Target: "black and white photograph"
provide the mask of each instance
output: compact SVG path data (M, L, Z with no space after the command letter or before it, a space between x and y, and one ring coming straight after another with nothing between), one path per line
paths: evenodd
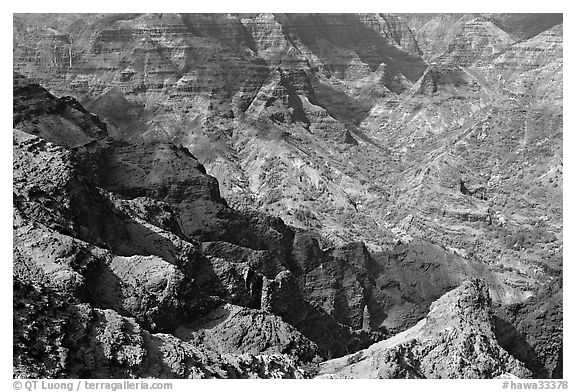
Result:
M161 380L201 379L500 379L493 389L568 389L564 364L563 237L563 13L57 13L12 13L12 337L12 377L6 390L109 389L95 379L126 380L123 389L173 389ZM371 8L386 12L385 2Z

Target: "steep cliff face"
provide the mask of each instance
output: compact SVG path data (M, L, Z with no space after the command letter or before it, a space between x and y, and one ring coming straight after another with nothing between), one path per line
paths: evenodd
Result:
M108 91L119 91L136 104L142 105L144 114L160 115L168 121L141 122L145 129L138 131L152 137L188 137L173 133L193 131L193 122L207 121L212 113L225 118L245 111L276 68L301 71L300 82L305 84L307 76L315 75L325 79L352 80L372 74L382 62L390 64L384 75L386 87L396 89L407 88L402 79L415 81L425 67L418 56L419 50L410 30L402 20L392 15L295 15L208 15L85 15L66 14L50 16L47 21L36 15L17 15L13 22L19 38L15 48L17 69L28 74L43 60L41 80L50 80L51 89L59 94L67 90L69 83L83 99L102 110L106 120L132 136L135 129L125 122L130 113L121 118L119 114L105 109ZM174 121L182 121L192 129L184 131L174 128ZM33 52L39 61L30 61Z
M14 349L14 376L24 378L204 378L303 378L306 374L297 366L296 362L285 355L275 354L268 355L232 354L220 354L202 345L189 343L167 334L152 334L145 330L132 318L122 316L113 310L94 308L85 303L75 303L74 299L48 289L27 284L14 279L14 328L15 332Z
M176 330L175 335L184 340L197 345L205 345L221 354L275 354L279 352L295 357L304 362L309 362L313 360L317 352L317 346L280 318L264 311L244 308L227 304L215 309L205 316L197 320L191 325L183 326Z
M370 301L375 281L369 275L369 270L372 260L363 243L355 243L341 247L330 249L328 253L329 257L319 261L318 265L307 273L303 279L302 286L307 298L318 304L339 321L358 329L363 329L366 306L377 308L378 304ZM371 309L373 314L375 309Z
M77 101L70 97L66 97L58 99L51 99L50 94L37 84L32 84L22 75L14 73L13 82L15 99L13 103L13 109L14 123L18 123L20 129L37 135L43 138L47 138L68 146L78 146L87 144L97 139L103 139L108 135L106 126L94 115L85 110Z
M533 297L523 303L497 307L494 316L495 331L499 344L512 355L523 362L533 373L536 378L561 378L563 373L563 317L562 288L551 285L543 288Z
M411 326L427 314L429 304L470 277L483 277L495 302L513 306L562 278L562 112L562 15L435 15L227 14L141 15L34 14L14 16L14 68L63 98L57 99L17 74L14 81L15 170L15 257L18 261L18 278L28 282L28 267L45 286L70 292L97 309L112 309L154 333L192 327L193 321L227 305L277 314L313 342L322 356L343 355ZM242 326L249 317L266 325L275 352L300 339L271 319L240 310ZM549 342L537 343L533 353L558 352L559 333ZM541 341L537 329L513 324L531 342ZM236 345L236 335L217 343L199 335L213 349ZM558 375L556 358L541 371L527 365L535 374ZM236 352L255 352L261 346L242 343ZM134 283L149 273L154 279L142 287ZM52 240L64 245L53 253Z
M410 92L403 95L398 106L390 108L385 100L376 104L363 124L372 128L369 136L385 141L395 153L392 163L396 168L386 182L394 191L388 202L395 207L386 210L394 223L392 229L405 239L416 238L430 239L465 258L487 264L493 272L499 274L509 287L508 292L519 294L504 298L505 302L514 302L534 293L539 286L560 275L562 266L561 201L562 152L561 55L562 26L556 26L530 38L515 43L492 55L477 57L473 49L467 65L447 54L442 61L430 68ZM479 34L462 32L468 42L479 45ZM463 47L453 52L462 57L469 51Z
M479 27L478 20L492 23L491 30L496 32L495 27L502 31L498 35L511 38L514 42L528 39L562 23L562 14L525 14L515 13L513 14L405 14L401 15L415 35L420 48L423 53L423 57L427 62L431 62L447 50L448 45L465 29L465 25L471 21L476 20L469 28L475 25ZM479 34L480 38L487 37L483 34Z
M486 285L477 281L468 281L443 296L431 305L429 315L415 326L392 338L385 340L355 354L322 363L319 377L326 378L494 378L505 373L509 373L522 378L528 377L532 374L519 362L498 345L491 318L490 299Z
M373 98L409 87L425 69L411 31L401 19L392 15L109 15L67 15L52 15L46 20L36 15L19 15L14 18L16 35L15 69L40 80L58 95L72 93L109 124L109 134L130 139L174 141L184 144L219 181L222 194L231 204L242 206L255 202L293 225L310 228L317 221L332 241L349 240L352 225L344 225L346 214L354 215L353 199L363 192L358 180L343 173L347 160L339 158L342 146L358 145L357 124L366 116ZM294 176L284 169L295 165L301 174ZM332 171L335 178L324 177L325 169ZM312 203L316 196L321 194L321 203Z
M99 134L92 138L82 131L95 129L63 119L73 110L86 114L82 106L57 99L38 86L16 75L15 91L15 127L23 126L29 133L15 128L13 136L14 202L14 284L23 289L14 295L14 307L25 313L15 313L16 335L23 340L15 360L15 373L21 376L48 375L99 377L112 376L142 377L169 374L180 377L301 377L308 374L297 366L312 361L316 355L344 355L376 341L381 335L354 330L355 325L342 324L305 298L290 270L298 276L303 273L293 254L295 233L279 219L257 214L244 214L229 208L219 194L217 183L187 150L165 143L132 144L114 141ZM68 356L75 346L67 340L68 331L74 331L77 341L93 336L91 314L106 328L130 330L126 336L96 337L88 342L86 350L99 350L101 339L123 351L130 369L114 368L115 354L106 354L101 367L89 365L89 358ZM68 323L58 321L56 330L41 329L33 333L55 337L54 344L46 347L45 356L32 352L25 329L29 317L60 318L68 311L79 316ZM40 296L52 291L61 301L45 309L24 310L33 295ZM60 112L19 115L24 98L41 108L62 105ZM158 351L180 358L178 346L188 353L174 363L143 364ZM71 128L71 140L65 139L68 129L46 127L43 119L48 116ZM53 362L52 351L61 353L60 364L34 369L34 360ZM313 254L324 254L315 242L310 255L297 259L304 264L314 263ZM106 131L97 118L88 116L100 132ZM230 336L225 332L232 323L238 334ZM217 366L206 371L195 369L208 364ZM169 373L157 366L177 369ZM75 322L89 326L79 329Z
M484 264L473 260L468 260L455 253L426 241L414 240L407 244L399 244L389 251L373 255L375 261L369 273L374 277L373 302L379 304L380 310L371 315L371 323L396 333L412 326L427 313L431 303L466 280L475 277L481 277L485 282L490 292L491 298L498 303L506 303L526 296L525 289L508 284L506 278L510 276L520 278L519 274L515 274L510 271L493 270Z
M55 92L75 95L108 123L108 134L127 139L175 141L187 147L219 182L220 192L230 205L242 209L257 209L297 227L317 230L326 246L361 240L372 249L389 249L406 234L425 239L438 238L438 243L485 263L512 268L527 276L527 284L511 276L514 287L541 283L557 273L561 248L561 201L562 31L560 15L220 15L15 15L14 68L39 79ZM480 232L490 245L479 244Z

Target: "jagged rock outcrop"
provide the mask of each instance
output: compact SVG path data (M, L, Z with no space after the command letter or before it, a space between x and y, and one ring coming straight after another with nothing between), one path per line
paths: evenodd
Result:
M320 377L327 378L493 378L509 372L520 378L530 377L531 373L516 359L499 346L495 335L492 320L491 301L487 287L481 280L465 281L461 286L443 296L432 304L428 316L413 327L389 339L385 340L355 354L322 363L320 367Z
M323 309L308 302L300 291L297 280L290 271L285 271L278 274L274 280L265 280L262 289L262 308L280 316L285 320L300 330L304 335L317 344L321 355L325 357L341 356L367 346L370 342L382 339L382 335L378 333L370 333L359 328L355 330L350 326L339 323Z
M462 24L459 31L451 40L448 44L445 52L434 60L441 63L462 66L470 66L476 63L485 61L495 54L500 52L514 43L514 39L490 21L483 18L475 18Z
M198 293L196 288L186 275L175 266L156 256L144 256L136 255L130 257L116 256L108 263L92 269L87 275L88 281L87 288L91 302L100 308L117 310L117 313L134 316L148 330L170 331L179 323L194 317L194 300Z
M370 301L376 284L369 274L372 261L371 257L363 243L353 243L348 245L327 250L325 258L319 259L318 264L315 268L307 272L301 279L303 290L307 298L320 306L330 315L343 324L349 325L355 329L362 329L364 317L364 309L369 306L370 311L374 312L373 306L378 308L378 304Z
M201 345L191 344L167 334L151 334L140 326L133 318L124 317L112 310L93 308L87 304L77 303L70 297L49 289L37 287L14 279L14 377L63 378L236 378L302 378L306 374L289 357L281 355L249 355L219 354Z
M524 363L527 368L531 370L536 378L562 378L563 370L563 314L562 287L556 282L544 287L534 296L522 303L496 307L494 316L495 332L500 345L516 358Z
M497 178L510 178L508 167L530 179L511 178L538 194L551 192L529 175L531 168L558 166L558 97L549 94L561 91L561 15L454 14L440 15L280 15L68 15L15 15L14 68L36 77L58 93L75 94L93 111L102 114L113 134L130 139L180 141L219 181L221 194L234 206L256 206L297 227L318 229L330 245L362 240L379 247L390 247L397 239L388 228L397 228L408 213L416 216L410 235L427 238L440 236L445 245L464 251L474 248L473 233L478 230L476 220L511 219L503 201L508 191L496 186ZM551 130L544 135L526 134L536 138L522 154L528 156L539 142L550 143L552 160L532 162L525 168L507 165L499 149L478 148L478 144L500 146L502 135L518 135L505 143L509 155L517 141L521 149L525 144L519 133L526 112L540 129ZM496 194L497 208L462 198L437 206L433 201L451 189L447 184L429 184L430 178L454 177L462 176ZM506 230L491 230L490 237L510 237L523 229L516 223ZM515 268L513 259L526 259L537 248L525 253L518 249L512 258L505 255L502 265ZM475 251L486 264L495 257L479 247ZM453 225L467 227L457 239L451 241ZM461 147L449 149L447 162L438 161L456 139ZM503 251L502 240L491 240L488 248ZM493 185L486 184L490 167L495 167ZM530 209L530 204L517 200L514 209ZM487 167L466 168L471 161L487 163ZM552 258L554 251L547 248L539 259ZM547 79L548 93L539 87L541 78ZM529 216L540 217L542 211L526 211ZM546 232L558 234L558 227L547 227ZM433 73L425 62L436 63ZM418 197L418 192L431 193L430 197ZM477 124L473 132L463 124ZM437 222L428 218L433 208ZM532 74L518 74L527 67ZM385 225L376 224L385 215ZM525 110L532 102L535 110Z
M15 72L13 76L13 91L14 95L13 106L13 121L21 130L67 146L80 146L108 136L106 125L100 121L98 117L84 109L80 103L71 97L65 97L54 100L51 94L39 85L32 83L22 75Z
M482 263L472 260L468 260L460 255L426 241L414 239L408 243L400 243L391 250L374 254L369 273L374 279L372 295L373 302L380 305L372 308L371 321L374 327L381 326L392 332L397 333L413 325L428 313L429 305L447 292L458 286L467 279L481 277L486 283L490 291L491 298L499 303L506 303L516 298L526 299L523 288L511 286L502 281L501 276Z
M363 123L366 128L376 124L369 134L394 145L395 156L389 164L397 166L391 172L389 184L396 194L387 200L396 206L387 210L391 216L395 216L392 231L404 242L420 238L433 242L471 262L477 261L489 267L491 274L504 285L502 295L494 295L495 301L507 303L521 302L536 292L539 287L560 274L562 249L560 193L562 170L562 97L560 85L562 78L562 25L558 24L509 45L493 53L482 54L466 46L478 47L482 39L478 34L461 30L454 33L463 46L455 51L461 59L448 55L433 65L436 92L426 91L426 76L392 106L385 100L373 107L369 116ZM452 16L435 16L429 19L433 31L435 23L448 23ZM488 19L477 15L472 17L462 16L461 24L481 20L483 26ZM470 192L460 192L461 180ZM521 216L530 217L528 221L519 219L518 211L524 211Z
M302 274L292 252L294 232L279 219L257 214L243 214L229 208L219 195L217 184L187 151L166 143L138 144L111 141L106 137L75 145L62 140L49 129L43 129L43 138L15 129L13 138L14 166L14 280L28 288L15 294L14 307L22 307L31 299L25 295L46 295L51 292L67 304L67 311L49 308L44 318L59 317L69 311L77 317L54 330L39 332L57 336L54 347L46 348L47 353L61 345L62 364L40 370L48 375L103 377L161 377L302 377L308 374L297 365L311 361L318 355L342 355L373 343L379 336L353 330L307 302L290 271ZM68 327L75 331L75 341L89 340L80 358L66 356L73 343L62 343ZM19 376L35 375L34 369L17 361L34 361L26 344L22 343L22 353L15 357L15 371ZM210 319L223 310L230 317L220 321L221 333L206 332L214 326ZM91 329L92 318L97 325L111 329L110 336L102 337ZM58 100L32 83L37 97L50 101ZM182 335L185 342L173 336L176 331L190 331ZM16 100L30 89L14 90ZM110 347L117 347L123 359L119 361ZM97 354L103 338L105 342L104 354ZM227 334L232 323L237 334ZM198 213L206 223L198 225ZM22 117L16 117L15 126L19 126ZM323 253L315 242L316 254ZM203 238L216 241L200 243ZM128 330L119 335L115 330ZM164 357L175 359L166 363Z
M15 68L28 75L36 77L58 94L75 94L90 110L100 114L113 135L127 139L176 141L186 146L219 181L222 194L230 201L243 205L255 199L282 215L282 219L298 226L309 227L309 221L300 217L298 206L282 196L284 185L276 181L289 173L279 168L269 175L263 170L265 186L259 186L258 168L264 163L261 155L249 151L269 151L267 147L252 136L255 127L259 140L285 140L289 143L273 155L296 154L306 165L306 179L300 174L301 181L315 184L302 189L303 196L312 197L319 186L336 199L335 207L351 209L347 190L340 190L337 179L318 185L316 169L323 159L312 159L299 145L318 138L320 143L312 149L330 152L329 162L340 154L333 147L357 145L359 139L367 140L354 128L368 113L372 97L406 89L425 69L412 33L403 20L393 15L280 15L94 15L82 17L69 14L55 16L44 20L36 15L19 15L14 19L17 36ZM351 227L337 227L336 237L340 239ZM293 178L286 178L285 185L293 185ZM305 202L303 212L311 211ZM100 72L104 78L93 77Z
M143 226L135 216L115 208L107 193L92 185L76 165L71 152L37 137L14 130L14 233L15 275L28 282L75 294L81 299L135 318L153 330L168 330L176 325L175 314L182 320L191 317L190 313L203 308L198 303L203 296L187 276L191 266L203 262L194 246L181 240L171 243L175 236L161 235L162 230L149 224L157 232L150 230L148 234L155 234L163 239L163 247L154 248L154 254L134 255L130 251L137 247L143 252L142 238L135 235ZM161 258L179 245L180 249L165 259Z
M535 375L561 377L561 336L556 328L532 327L532 309L539 309L542 297L525 300L562 275L562 129L563 31L561 14L340 15L328 14L49 14L14 15L14 68L59 95L76 97L57 98L17 74L14 81L14 239L15 277L67 293L96 308L108 307L153 332L168 332L227 303L256 310L266 306L316 343L322 356L343 355L383 336L375 332L394 333L413 325L427 313L429 304L470 276L486 279L493 301L521 309L520 315L505 311L502 343L509 349L520 335L529 345L514 353ZM173 286L158 278L136 288L133 282L147 275L148 268L166 275ZM90 281L103 274L120 280L102 290ZM267 364L255 359L253 374L266 374ZM562 320L557 306L550 319Z
M293 327L285 322L279 317L260 310L242 308L234 305L227 304L215 309L205 316L197 320L193 324L177 329L174 334L178 337L193 344L198 344L208 347L221 354L287 354L294 357L303 362L311 362L318 353L317 346L305 337Z

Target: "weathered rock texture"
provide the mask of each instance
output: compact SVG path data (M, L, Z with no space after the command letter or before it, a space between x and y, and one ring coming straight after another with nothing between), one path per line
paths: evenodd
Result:
M557 287L547 286L533 297L523 303L504 306L496 308L494 317L495 331L500 345L517 358L525 363L526 367L531 370L536 378L561 378L563 373L563 322L562 289Z
M482 281L475 280L465 282L459 287L443 296L432 304L428 316L413 327L394 337L375 344L367 349L351 355L322 363L320 367L320 377L327 378L493 378L509 373L522 378L528 377L532 374L517 360L500 347L496 338L492 321L491 301L487 287Z
M511 269L515 272L503 280L513 294L506 301L520 301L561 270L562 229L562 16L550 14L352 15L241 14L191 15L83 15L15 15L14 69L42 81L53 93L73 95L108 123L108 134L128 140L174 141L188 148L218 181L221 193L230 205L276 215L295 227L317 230L323 246L363 241L372 249L390 250L398 240L420 237L484 263L496 272ZM186 220L182 228L189 231L195 223ZM199 225L209 220L193 215Z
M343 324L304 297L295 277L304 273L292 251L295 232L279 219L255 213L244 214L229 208L218 192L218 185L188 151L167 143L133 144L109 140L104 125L75 102L57 99L36 85L15 74L14 126L27 130L13 129L14 203L14 308L15 338L19 345L14 358L15 374L24 377L303 377L309 374L300 367L320 356L343 355L368 345L382 336ZM297 258L304 264L314 263L313 254L324 254L316 242L309 256ZM45 297L46 307L27 307L39 298L53 295L54 301ZM64 116L74 110L89 117L64 121ZM48 128L43 121L48 115L61 126ZM58 112L39 110L52 105L62 105ZM63 125L71 127L72 142L65 138L69 131ZM36 317L47 322L30 323ZM40 328L30 333L29 324ZM46 346L38 348L34 338ZM100 130L91 137L87 131Z
M304 372L298 368L295 362L285 355L218 354L199 345L194 345L167 334L152 334L144 329L132 318L122 316L110 309L98 309L84 303L75 303L74 299L44 288L38 288L14 279L14 350L15 354L14 377L31 378L144 378L148 377L167 378L304 378Z
M526 321L544 299L537 293L549 286L554 297L562 277L562 193L563 43L562 14L351 15L313 14L14 14L14 69L63 98L56 98L18 74L14 80L14 135L15 277L65 292L98 309L111 309L153 333L172 333L227 305L278 315L313 343L291 351L302 353L315 346L322 357L344 355L411 326L427 314L429 304L468 278L483 277L496 304L526 307ZM509 312L502 318L514 328L504 334L523 336L534 351L514 352L535 374L561 377L561 336L555 328L543 334ZM268 347L249 344L237 350L283 352L288 341L304 342L270 318L255 318L284 332L267 335L275 342ZM549 311L561 320L561 303ZM236 338L230 337L221 347L231 347Z

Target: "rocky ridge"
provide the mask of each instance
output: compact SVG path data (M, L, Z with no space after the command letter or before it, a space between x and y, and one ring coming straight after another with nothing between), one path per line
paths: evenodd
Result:
M14 363L14 376L18 378L145 378L149 377L164 378L303 378L305 374L292 359L279 353L267 355L233 354L218 354L199 345L191 344L168 334L152 334L143 328L132 318L122 316L113 310L94 308L85 303L73 303L74 299L44 288L39 288L15 279L14 286L14 313L15 317L14 328L18 333L14 343L15 358Z
M247 232L229 236L208 225L217 221L209 218L202 231L192 230L186 234L177 211L178 203L187 202L188 214L198 210L210 213L210 203L217 205L216 216L232 219L247 219L227 207L209 178L188 153L167 144L133 145L101 139L66 148L29 133L14 129L14 305L16 340L15 372L16 376L69 377L310 377L304 364L360 350L370 342L415 324L425 305L467 276L480 273L489 276L480 264L466 267L463 259L442 260L443 250L438 248L439 259L434 262L429 244L421 243L428 262L408 245L400 245L392 252L373 257L361 242L322 251L311 233L292 231L280 221L275 227L291 235L290 249L283 249L278 237L258 226L260 242L253 243L252 225L271 223L266 219L243 221ZM437 283L426 288L430 268L453 268L462 263L462 275L454 281L440 269ZM561 346L535 342L540 358L561 353ZM125 174L122 166L138 157L132 167L144 164L153 155L155 167ZM79 315L45 327L26 321L34 317L58 321L68 313ZM112 337L89 331L95 323L111 331ZM511 345L507 323L499 335L505 347ZM84 334L91 337L79 354L72 354ZM409 276L417 280L421 291L411 293ZM39 367L28 361L40 355L46 364ZM195 192L178 191L179 184L195 186ZM217 236L231 241L205 241L205 236ZM23 91L34 90L44 96L45 91L32 84ZM539 371L557 365L530 364ZM166 154L175 165L162 168ZM42 349L31 343L35 339L47 344ZM38 301L49 292L56 300ZM122 338L114 330L132 331ZM43 125L42 116L56 116L52 113L37 113ZM50 129L43 129L44 137L51 138ZM19 89L26 79L17 76ZM518 355L532 362L535 357ZM543 336L527 330L528 336ZM98 163L105 161L103 174ZM169 176L172 171L185 178ZM31 304L47 302L40 308ZM394 266L401 257L403 266ZM390 312L399 305L400 313ZM163 188L168 181L172 190ZM58 100L45 94L47 100Z
M53 292L74 309L81 308L80 323L87 324L85 312L103 314L103 325L128 322L137 328L135 340L142 340L141 332L164 335L211 325L214 312L232 309L233 322L224 317L215 324L245 323L248 329L239 336L228 338L226 334L210 335L213 339L198 345L198 337L172 338L171 344L199 347L215 356L237 353L231 360L256 369L254 374L267 375L267 366L288 366L278 376L302 376L297 364L307 363L317 355L340 355L356 350L377 339L378 335L342 324L303 297L295 277L303 273L291 256L293 231L279 220L263 216L247 216L230 209L219 196L217 184L187 151L168 144L135 145L103 139L93 139L86 135L84 144L73 144L60 138L62 128L53 137L51 128L43 127L47 121L62 118L50 108L25 121L19 112L30 106L39 107L36 100L31 100L29 92L33 91L49 103L63 103L35 84L24 87L25 79L15 75L15 126L30 130L35 123L40 129L29 133L15 128L13 138L14 166L14 283L27 294ZM26 319L35 316L48 318L62 314L61 303L41 309L25 307L30 299L17 293L14 297L16 331L22 351L15 356L15 373L21 376L32 373L20 364L21 360L35 357L26 341L28 333L23 331ZM62 334L50 346L56 351L72 349L66 337L78 328L73 323L42 331L38 334ZM179 364L179 376L244 376L249 373L198 372L186 366L187 360ZM39 371L70 376L78 374L68 367L74 361L87 361L62 354L59 370L45 368ZM100 377L99 369L87 363L84 376ZM152 347L139 345L140 359L152 354ZM129 376L157 376L161 374L142 370ZM235 223L244 230L232 233ZM46 348L48 362L55 360ZM266 340L261 331L271 331ZM251 334L257 346L248 343ZM115 345L123 345L122 341L109 341ZM317 246L312 253L323 253ZM271 357L248 357L257 354ZM47 139L33 135L40 133Z
M504 374L511 374L521 378L527 378L532 374L519 362L498 345L491 319L490 297L486 286L483 282L477 280L465 282L454 290L449 292L433 303L427 316L413 327L392 338L375 344L354 354L322 363L319 377L326 378L495 378Z
M180 303L165 303L175 292L149 287L161 300L147 313L148 302L124 301L123 295L148 297L130 285L114 285L105 293L93 294L98 306L136 313L146 328L154 328L174 306L180 310L191 291L203 293L188 314L209 312L226 302L280 314L318 345L322 355L342 355L359 348L352 330L362 328L363 345L370 330L387 335L412 326L427 313L429 304L467 278L483 276L495 301L512 308L562 278L562 20L556 15L347 15L68 15L15 15L14 68L35 78L54 92L79 98L50 99L34 85L23 82L15 103L15 125L26 132L75 151L70 159L91 185L78 184L76 172L55 182L103 196L63 195L57 186L19 190L36 202L19 204L29 216L80 241L100 258L103 249L114 272L96 268L89 276L122 274L123 279L141 279L126 274L132 264L164 272L187 297ZM556 305L550 340L525 316L517 318L508 311L503 335L523 336L525 353L514 352L536 374L558 375L557 359L561 346L561 305ZM82 292L84 271L70 269L65 280ZM342 331L328 337L313 333L319 329L339 330L326 325L347 325ZM114 218L111 229L96 216L109 213L111 204ZM195 285L188 285L179 273L196 275ZM348 347L338 346L338 333L347 336ZM161 327L171 331L179 323L171 320ZM368 246L345 244L361 240ZM506 338L501 345L514 351ZM96 206L97 214L81 206ZM286 228L282 220L301 229ZM38 254L51 250L45 243ZM165 142L183 144L189 151Z
M255 209L279 217L292 226L318 231L322 247L363 240L371 250L390 250L398 240L436 238L439 245L497 268L512 268L516 273L508 278L511 293L524 286L524 294L510 296L511 301L522 300L559 271L561 248L561 138L562 27L559 15L281 15L232 14L202 15L19 15L15 16L14 68L39 79L56 94L72 94L108 123L111 135L127 139L174 141L187 147L218 181L222 196L237 209ZM526 190L523 197L510 196L518 188ZM490 246L483 246L479 238L487 236Z

